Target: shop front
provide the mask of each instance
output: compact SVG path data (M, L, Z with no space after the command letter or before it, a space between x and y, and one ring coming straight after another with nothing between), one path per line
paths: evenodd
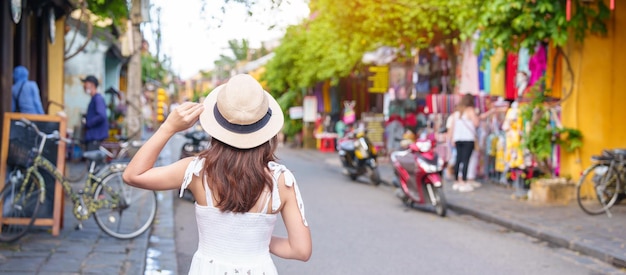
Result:
M63 56L64 16L68 14L73 5L67 0L29 0L27 1L1 1L0 7L0 118L4 118L3 114L11 111L11 89L13 82L13 69L19 65L25 66L29 71L29 79L34 81L38 84L45 113L55 113L63 108L57 104L50 104L54 102L62 104Z

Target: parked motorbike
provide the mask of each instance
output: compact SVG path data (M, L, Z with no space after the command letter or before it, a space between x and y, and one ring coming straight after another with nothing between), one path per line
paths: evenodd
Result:
M189 140L181 147L181 159L186 157L195 156L201 152L208 148L209 143L210 139L209 135L202 129L195 128L191 131L185 133L185 137Z
M381 181L378 165L376 160L377 156L377 152L371 141L367 138L365 130L356 130L358 131L348 133L346 138L339 141L338 144L338 153L344 169L352 180L356 180L360 175L368 174L369 178L373 184L378 185L382 182Z
M185 137L189 140L181 147L180 159L184 158L197 155L201 152L207 149L210 143L210 137L198 124L189 131L185 133ZM182 199L192 202L196 202L192 194L189 190L184 190Z
M418 205L431 205L439 216L445 216L447 208L443 191L442 172L445 166L444 160L433 152L433 141L426 139L419 139L414 143L410 144L408 149L394 152L390 154L390 159L394 168L394 178L392 182L399 189L397 194L404 203L412 207Z

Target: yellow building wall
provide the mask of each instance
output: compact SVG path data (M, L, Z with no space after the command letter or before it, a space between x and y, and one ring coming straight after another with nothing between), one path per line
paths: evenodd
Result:
M623 124L626 120L626 52L623 47L626 43L626 5L616 5L616 9L611 12L611 18L607 21L608 33L605 37L593 35L587 36L583 44L572 42L564 48L570 59L574 72L573 91L571 95L562 105L562 120L565 126L576 128L583 132L584 144L579 152L570 154L562 151L561 174L577 180L583 170L591 164L590 156L600 154L603 149L620 148L626 148L626 128ZM563 67L563 89L562 94L566 96L571 86L570 76L564 63Z
M64 104L64 95L63 91L64 83L63 84L64 76L64 43L65 17L56 20L55 25L55 43L53 44L48 43L48 78L49 100L56 103ZM62 107L56 104L51 104L47 114L55 114L58 112L63 110Z

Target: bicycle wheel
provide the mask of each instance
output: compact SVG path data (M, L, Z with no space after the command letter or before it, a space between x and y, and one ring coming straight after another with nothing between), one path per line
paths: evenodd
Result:
M89 161L85 160L77 160L70 162L66 162L64 176L68 181L73 182L78 182L85 179L88 173L89 167Z
M598 215L606 212L611 207L614 205L618 197L621 181L618 172L614 167L612 170L608 164L595 164L586 170L581 177L577 185L576 194L577 202L583 211L590 215Z
M97 210L94 214L95 221L102 230L111 236L120 239L129 239L137 237L149 229L156 215L157 203L156 192L149 190L133 187L123 182L121 170L105 176L101 183L96 189L94 196L94 200L97 204L99 201L103 202L104 207Z
M17 240L25 235L34 222L41 204L40 197L42 191L40 178L38 174L32 173L27 180L24 180L25 174L25 169L18 169L11 172L9 179L0 194L0 207L2 216L0 230L0 241L5 242L12 242Z

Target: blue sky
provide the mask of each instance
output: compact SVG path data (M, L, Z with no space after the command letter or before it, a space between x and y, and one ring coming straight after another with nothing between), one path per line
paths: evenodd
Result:
M192 76L200 70L213 68L213 61L219 58L219 54L228 54L227 41L231 39L248 39L253 47L260 47L261 42L281 38L287 26L297 24L304 18L308 16L309 12L307 0L283 0L281 7L277 10L268 9L269 5L259 4L254 8L252 17L248 17L246 8L240 4L228 4L225 14L219 9L224 1L206 0L207 6L206 12L201 13L202 0L185 0L181 1L161 0L150 0L155 7L161 7L161 24L162 40L161 53L168 55L172 58L172 69L184 79ZM143 27L145 37L150 42L151 52L156 52L153 31L155 24L149 24ZM202 18L211 18L212 16L222 18L217 20L207 20ZM218 21L222 21L221 28L216 26ZM152 22L156 23L156 17L152 16ZM277 26L269 31L271 25Z

